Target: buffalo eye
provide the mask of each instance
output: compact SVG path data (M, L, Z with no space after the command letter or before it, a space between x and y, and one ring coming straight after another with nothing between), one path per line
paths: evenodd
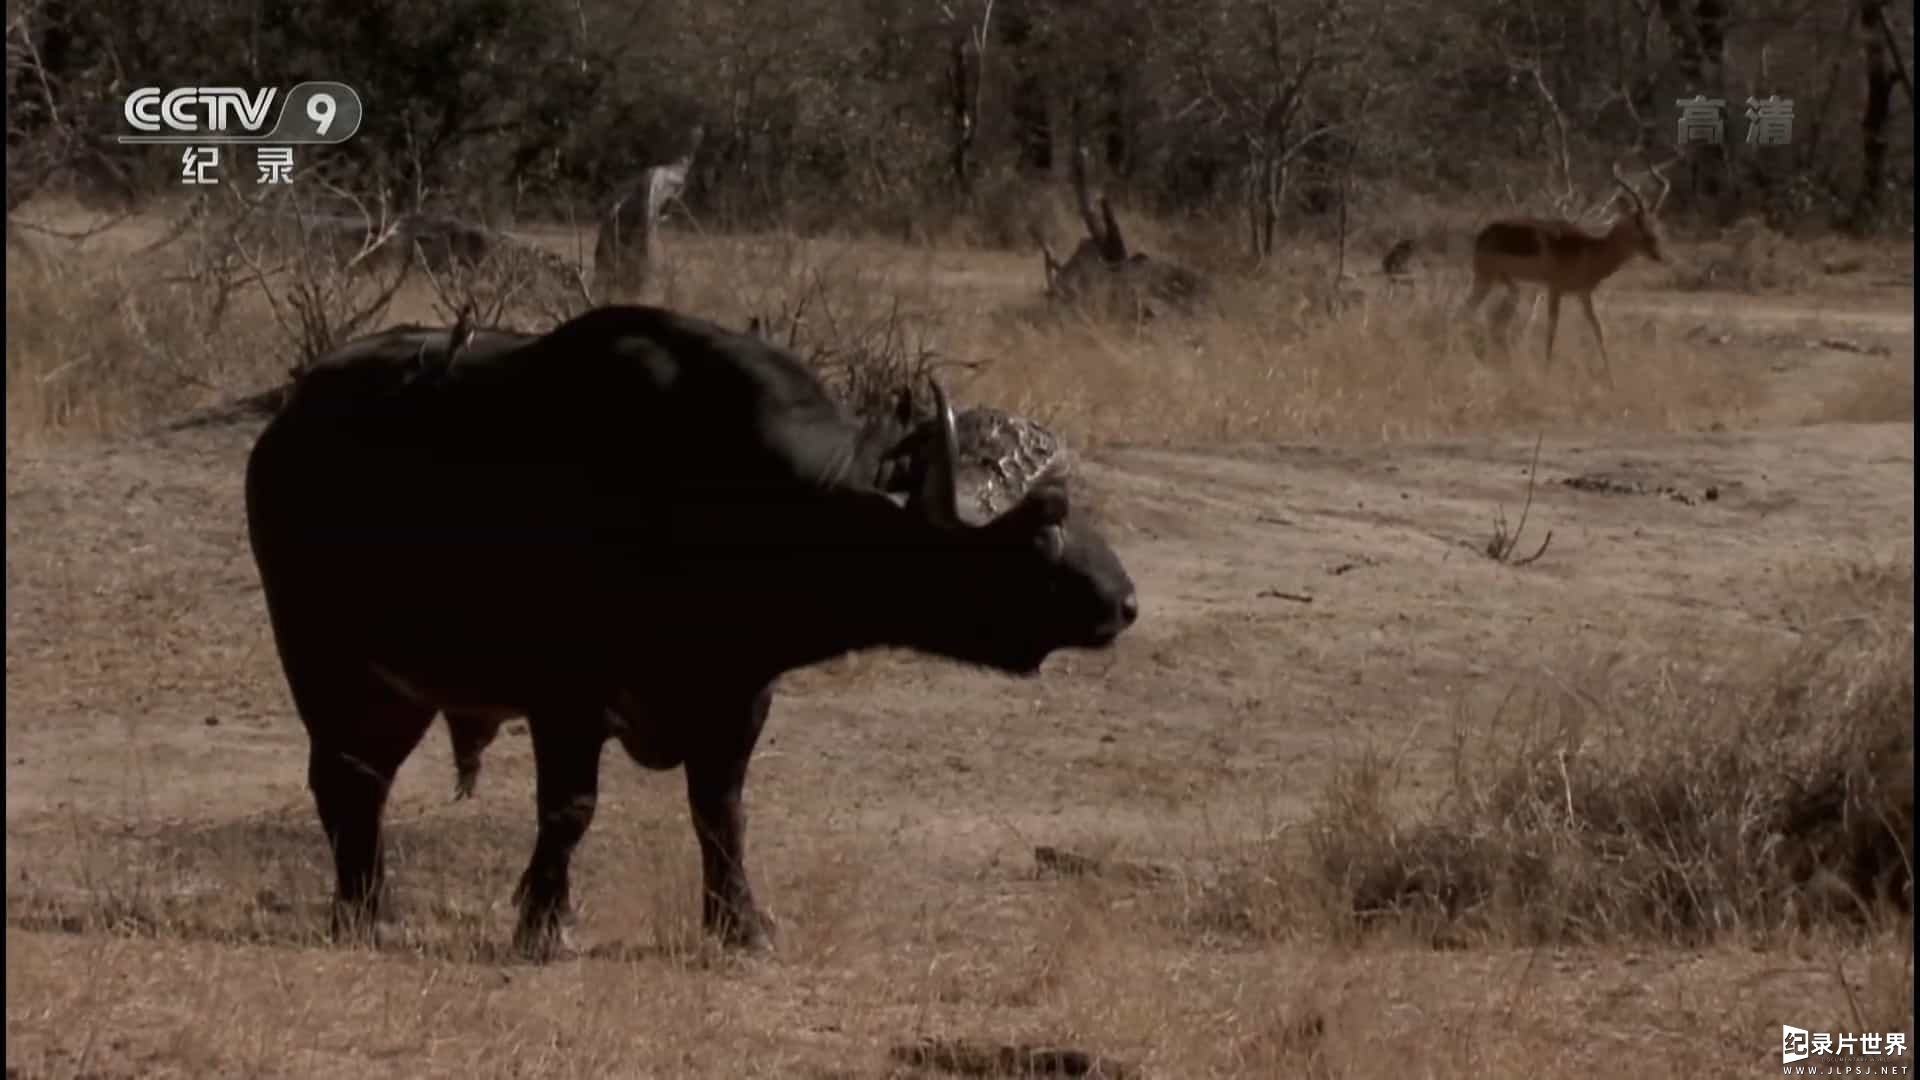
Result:
M1061 526L1053 525L1042 528L1036 535L1034 539L1035 548L1050 562L1059 562L1064 558L1066 545L1064 530Z

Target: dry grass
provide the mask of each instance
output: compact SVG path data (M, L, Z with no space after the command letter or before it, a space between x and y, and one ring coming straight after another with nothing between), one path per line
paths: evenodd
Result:
M1337 780L1311 829L1316 861L1335 889L1337 910L1359 927L1405 922L1433 940L1612 941L1635 938L1693 946L1731 937L1761 945L1793 929L1855 921L1876 926L1911 918L1913 814L1913 579L1910 565L1861 568L1821 586L1817 608L1798 615L1803 641L1769 670L1709 672L1665 663L1640 672L1588 664L1588 671L1550 673L1545 688L1508 697L1488 720L1462 732L1453 752L1450 781L1429 813L1409 826L1391 814L1392 763L1376 756L1358 760Z
M1564 673L1557 693L1462 724L1452 777L1434 807L1406 812L1389 794L1411 771L1399 756L1369 756L1328 773L1316 815L1297 829L1272 820L1221 821L1213 841L1165 846L1142 834L1091 846L1070 877L995 863L969 867L914 862L912 839L874 827L775 831L761 881L786 929L777 961L743 963L718 954L697 932L694 853L673 784L612 784L576 884L587 925L637 930L570 963L528 968L505 954L513 873L532 840L524 814L467 814L417 794L402 801L391 827L398 912L379 952L324 945L325 861L305 805L200 824L172 820L142 802L143 753L128 750L120 829L100 830L91 811L13 837L33 858L9 854L9 1060L30 1075L300 1076L401 1068L411 1075L938 1076L902 1061L990 1059L1045 1045L1087 1049L1153 1076L1591 1076L1626 1051L1694 1074L1740 1076L1760 1066L1781 1021L1822 1030L1912 1030L1911 921L1895 891L1874 896L1848 880L1866 853L1874 887L1905 879L1911 816L1911 567L1871 567L1828 583L1792 613L1807 641L1771 668L1730 669L1719 682L1651 662Z
M1395 286L1369 276L1331 290L1314 266L1275 265L1250 278L1225 277L1215 309L1199 318L1121 324L1046 310L1038 296L1039 260L1006 255L905 252L856 243L787 238L713 244L672 269L665 299L735 326L793 308L801 293L823 294L838 302L842 324L868 326L887 314L901 318L946 360L979 369L975 378L957 378L962 393L1038 415L1091 444L1177 445L1310 438L1404 441L1494 431L1692 430L1744 424L1761 408L1767 392L1750 356L1702 345L1681 325L1626 313L1609 315L1612 385L1605 384L1585 324L1569 312L1552 369L1543 367L1538 353L1545 317L1504 350L1485 328L1458 321L1455 283L1442 278ZM1902 378L1899 367L1873 368L1876 377Z
M1751 293L1803 289L1819 270L1802 244L1769 228L1763 220L1751 217L1741 219L1714 245L1688 264L1675 269L1670 277L1674 288L1685 290L1728 290Z
M286 372L285 344L258 310L251 319L215 308L213 299L177 260L157 260L129 266L110 259L35 258L8 247L6 313L9 328L6 349L7 430L10 446L62 435L93 436L122 433L173 418L191 404Z
M1443 276L1393 286L1370 273L1332 289L1317 254L1307 252L1248 277L1225 273L1209 315L1130 325L1047 311L1038 297L1038 260L1010 255L893 248L868 242L765 237L679 241L657 298L744 329L751 319L800 327L794 343L837 357L871 354L882 336L885 372L925 367L901 359L917 356L948 372L962 394L1037 413L1084 442L1171 445L1309 438L1408 441L1460 434L1543 429L1670 431L1741 426L1764 407L1768 392L1750 355L1704 344L1684 324L1617 309L1609 314L1612 382L1605 382L1585 324L1570 312L1552 369L1539 361L1543 317L1507 348L1457 317L1456 282ZM112 254L10 259L8 375L10 439L134 430L177 417L187 407L261 388L283 368L289 350L252 285L219 311L209 311L203 289L154 281L182 274L178 258ZM1911 367L1890 361L1861 367L1859 402L1884 402L1889 380L1911 385ZM390 320L444 321L446 303L420 287L402 293L389 312ZM551 313L506 307L503 323L537 330L553 322Z
M500 740L473 801L451 805L452 766L437 728L401 776L389 814L395 914L381 949L336 949L321 941L332 874L303 783L304 739L290 712L244 549L237 478L245 429L114 440L281 379L289 345L253 295L219 312L116 248L9 262L8 1072L24 1076L944 1076L921 1040L1017 1071L1035 1046L1095 1051L1156 1077L1592 1076L1631 1060L1697 1076L1765 1072L1780 1025L1913 1032L1910 894L1912 711L1911 430L1755 427L1839 419L1912 419L1911 351L1807 360L1787 346L1713 347L1624 287L1601 304L1616 358L1612 388L1578 372L1592 350L1573 316L1554 373L1538 370L1538 332L1508 358L1449 320L1447 281L1387 293L1366 276L1334 289L1315 258L1226 279L1215 314L1137 326L1089 321L1040 308L1038 258L842 240L672 237L661 298L740 328L759 315L808 351L896 377L934 362L962 398L1040 413L1077 442L1107 445L1088 472L1150 612L1114 657L1062 658L1041 680L1017 683L888 654L857 657L788 680L749 790L756 887L783 930L775 958L749 962L718 954L697 929L697 857L679 782L607 761L599 816L574 868L585 956L538 968L510 960L511 888L532 844L532 765L524 737ZM1544 427L1544 476L1616 467L1721 498L1697 505L1543 485L1533 517L1558 534L1548 557L1521 569L1476 553L1496 501L1517 505L1528 450ZM445 298L414 289L395 301L390 320L434 319ZM1310 441L1182 455L1114 446ZM1185 259L1173 230L1140 223L1138 245Z
M1690 260L1674 267L1668 278L1672 288L1687 291L1732 291L1755 294L1777 294L1806 291L1828 281L1864 274L1873 280L1891 284L1912 281L1912 253L1831 234L1791 235L1774 230L1758 217L1741 218L1710 241L1697 245Z
M1819 413L1835 421L1868 423L1881 422L1912 422L1914 418L1914 388L1913 369L1910 357L1900 357L1893 363L1871 363L1854 366L1847 379L1820 400Z
M1643 322L1617 330L1613 389L1571 365L1598 360L1562 352L1553 371L1542 370L1532 347L1505 355L1456 322L1444 297L1365 295L1337 318L1318 316L1281 300L1289 291L1275 288L1231 314L1193 327L1156 326L1135 332L1088 324L999 331L992 352L1017 359L983 377L983 393L1016 401L1096 440L1154 444L1186 444L1313 438L1397 442L1490 431L1633 429L1680 430L1736 421L1758 401L1758 388L1726 360L1700 352L1661 327Z

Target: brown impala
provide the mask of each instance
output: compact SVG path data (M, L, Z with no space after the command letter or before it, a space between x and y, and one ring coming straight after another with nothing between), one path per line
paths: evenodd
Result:
M1664 263L1656 215L1671 186L1658 166L1648 170L1662 187L1651 209L1614 165L1612 175L1631 202L1630 211L1615 218L1604 234L1595 236L1574 223L1558 219L1520 218L1498 220L1485 226L1475 238L1472 263L1474 282L1464 310L1475 313L1493 284L1505 286L1508 313L1521 282L1544 285L1549 305L1545 357L1550 365L1561 297L1567 293L1578 299L1595 336L1607 378L1611 380L1603 332L1593 307L1591 292L1638 253Z

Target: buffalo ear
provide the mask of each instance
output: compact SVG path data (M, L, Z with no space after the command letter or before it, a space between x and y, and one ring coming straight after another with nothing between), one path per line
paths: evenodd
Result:
M1033 532L1064 524L1069 515L1071 507L1066 484L1057 479L1047 478L1034 485L1007 515L1008 522L1022 532Z

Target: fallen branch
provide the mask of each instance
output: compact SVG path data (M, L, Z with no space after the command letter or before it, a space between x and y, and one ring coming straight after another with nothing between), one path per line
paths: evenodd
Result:
M896 1060L913 1067L971 1076L1050 1076L1096 1078L1100 1080L1120 1080L1137 1074L1132 1066L1081 1049L1061 1047L1039 1047L1026 1044L998 1044L969 1040L925 1038L913 1043L891 1047L891 1056Z
M1119 860L1105 860L1045 845L1038 845L1033 850L1037 871L1065 877L1104 877L1137 882L1163 881L1175 876L1168 868L1152 864Z

